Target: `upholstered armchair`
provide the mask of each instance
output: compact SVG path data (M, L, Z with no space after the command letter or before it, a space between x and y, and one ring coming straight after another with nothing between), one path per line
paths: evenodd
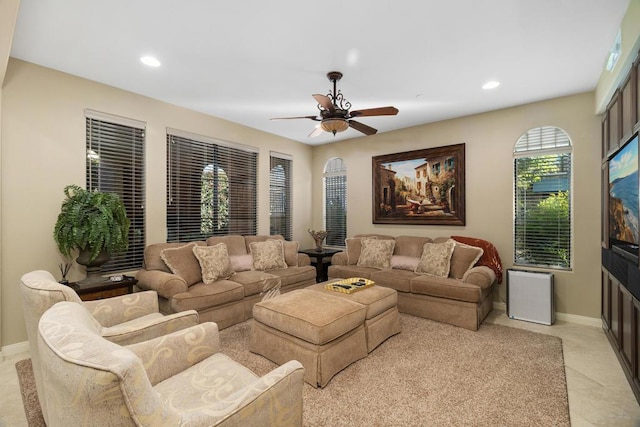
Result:
M43 370L44 398L49 427L79 425L116 426L264 426L299 426L302 422L302 393L304 369L298 361L289 361L260 378L221 352L217 325L211 321L147 341L125 346L108 341L100 335L99 327L86 309L81 305L68 302L60 302L44 313L40 321L38 342Z
M92 317L99 334L110 341L125 345L157 337L198 324L198 313L192 310L165 316L159 313L157 294L153 290L100 300L83 302L71 287L59 284L49 272L40 270L23 275L21 281L21 290L24 315L37 392L41 396L42 384L40 362L37 340L38 323L43 313L57 302L64 301L71 301L86 308ZM44 417L47 422L44 405L41 401Z

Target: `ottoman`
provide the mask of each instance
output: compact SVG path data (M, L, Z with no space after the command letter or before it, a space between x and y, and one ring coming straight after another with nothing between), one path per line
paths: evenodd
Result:
M261 355L275 363L282 364L292 359L298 360L305 368L305 381L315 387L324 387L334 375L352 363L367 356L368 352L364 326L366 307L362 304L319 292L306 289L298 289L255 304L253 308L253 320L250 343L250 351Z
M389 288L375 285L371 287L357 291L351 294L346 294L325 289L325 284L337 282L342 279L338 279L316 284L305 288L307 289L326 294L334 297L341 298L356 302L365 306L366 310L364 326L367 340L367 349L369 353L388 338L400 332L401 330L398 310L397 305L398 298L396 290Z

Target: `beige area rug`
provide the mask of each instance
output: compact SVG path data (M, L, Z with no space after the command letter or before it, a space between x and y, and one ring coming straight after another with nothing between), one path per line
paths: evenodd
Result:
M386 341L365 358L351 365L334 377L324 389L313 388L305 383L303 394L304 426L570 426L569 411L561 340L555 337L497 325L485 324L476 332L408 315L401 315L402 332ZM224 352L261 376L277 366L264 358L248 351L249 333L253 320L220 331L221 341ZM44 426L38 404L30 359L16 363L25 409L30 426Z
M561 339L555 337L498 325L485 324L476 332L408 315L401 315L402 332L386 341L365 358L351 365L335 376L324 389L317 389L305 384L303 394L304 426L570 426L569 410ZM250 326L253 319L220 331L223 352L262 376L277 365L248 351Z

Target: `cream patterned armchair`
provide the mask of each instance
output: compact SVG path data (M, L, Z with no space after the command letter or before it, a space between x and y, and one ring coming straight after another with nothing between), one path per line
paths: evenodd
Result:
M83 306L68 302L60 302L44 313L40 321L38 342L43 369L44 399L48 410L48 426L215 426L300 426L302 422L302 393L304 369L298 361L289 361L261 378L221 353L217 325L210 322L201 324L161 337L127 346L118 345L103 338L95 321Z
M198 313L192 310L165 316L159 313L157 294L153 290L100 300L83 302L70 287L59 284L48 271L39 270L24 274L21 280L21 290L23 305L23 310L30 347L30 351L38 395L41 396L42 385L40 359L37 342L39 320L44 312L59 301L71 301L85 307L90 313L101 336L113 342L121 344L129 344L157 337L198 324ZM41 402L44 417L47 422L47 416L43 402Z

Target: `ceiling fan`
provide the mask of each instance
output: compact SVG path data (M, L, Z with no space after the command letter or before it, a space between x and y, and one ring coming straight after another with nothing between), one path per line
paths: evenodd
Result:
M392 115L396 115L399 110L391 106L349 111L351 107L351 103L345 99L342 93L337 90L337 82L342 78L343 74L337 71L332 71L326 74L328 78L333 84L333 90L326 95L316 94L312 95L318 103L319 115L273 118L270 120L301 119L305 118L321 122L314 131L309 134L309 137L314 137L318 135L323 131L330 132L334 135L338 132L345 131L350 127L367 135L374 135L378 130L352 119L358 117Z

